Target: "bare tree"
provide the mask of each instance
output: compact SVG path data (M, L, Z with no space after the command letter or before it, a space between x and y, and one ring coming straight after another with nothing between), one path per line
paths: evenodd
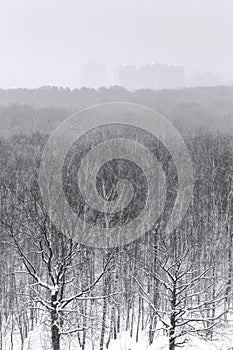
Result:
M162 329L168 334L169 342L169 350L173 350L187 341L186 335L195 334L205 334L216 326L223 316L227 311L222 309L225 297L223 291L223 286L217 278L213 279L209 274L212 266L200 272L195 268L195 264L191 262L187 259L188 251L181 256L175 257L172 259L166 254L160 261L159 265L160 269L156 272L151 271L148 266L143 267L159 284L160 293L163 300L164 308L155 308L154 304L147 292L140 281L136 280L142 296L153 309L155 313L163 325ZM213 305L219 313L213 315L209 315ZM215 294L213 299L210 291L214 284L215 288Z

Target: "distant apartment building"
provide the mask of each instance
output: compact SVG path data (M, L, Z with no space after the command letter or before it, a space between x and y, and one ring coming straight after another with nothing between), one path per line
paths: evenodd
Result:
M151 89L172 89L181 88L185 86L185 75L183 66L154 63L149 64L145 64L138 67L133 65L122 65L119 70L119 84L127 89L131 90L148 88Z
M124 87L129 90L134 90L136 85L136 67L133 65L122 65L119 70L119 85Z
M86 63L81 64L81 71L80 73L81 85L87 87L96 88L104 86L108 85L107 84L107 67L106 65L101 63L96 63L95 61L91 61Z
M221 85L221 79L220 75L212 72L196 72L192 74L190 79L188 83L189 86L198 87L209 87Z

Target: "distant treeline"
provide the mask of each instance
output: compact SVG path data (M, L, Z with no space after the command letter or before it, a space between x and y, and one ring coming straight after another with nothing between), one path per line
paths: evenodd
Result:
M18 89L0 90L0 119L1 127L0 136L6 137L18 133L30 134L37 131L48 133L52 131L60 122L71 114L83 108L98 104L116 101L122 101L145 105L154 109L161 113L180 128L192 130L195 129L210 129L222 131L233 129L233 87L194 88L174 90L164 90L156 91L147 89L130 92L121 87L115 86L107 88L101 88L97 90L88 88L74 89L54 87L49 86L36 89Z

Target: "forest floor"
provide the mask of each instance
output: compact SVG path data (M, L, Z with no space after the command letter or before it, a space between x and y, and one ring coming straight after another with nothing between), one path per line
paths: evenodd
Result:
M108 350L168 350L168 340L167 336L159 334L155 336L153 344L149 347L148 342L148 334L145 332L141 332L138 343L135 339L135 335L131 338L128 332L121 332L116 340L111 340L109 346ZM213 341L206 341L197 336L188 336L188 342L181 348L184 350L233 350L233 324L229 324L228 328L226 326L218 328L218 333ZM41 326L40 326L30 333L24 344L23 350L50 350L49 341L49 336L43 330ZM62 350L81 350L81 349L77 341L77 336L72 339L62 341ZM21 349L19 336L15 336L13 340L13 350L19 350ZM11 350L12 348L10 338L6 337L3 350ZM93 345L87 343L86 350L93 350ZM94 349L98 350L99 348L97 343Z

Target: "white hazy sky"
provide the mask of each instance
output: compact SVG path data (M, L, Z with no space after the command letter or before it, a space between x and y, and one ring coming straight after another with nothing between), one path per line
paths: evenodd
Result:
M182 64L187 68L197 68L218 72L227 79L233 79L233 0L0 0L0 87L17 86L34 86L46 84L65 84L78 79L80 63L93 59L111 65L117 65L121 63L140 63L153 61Z

